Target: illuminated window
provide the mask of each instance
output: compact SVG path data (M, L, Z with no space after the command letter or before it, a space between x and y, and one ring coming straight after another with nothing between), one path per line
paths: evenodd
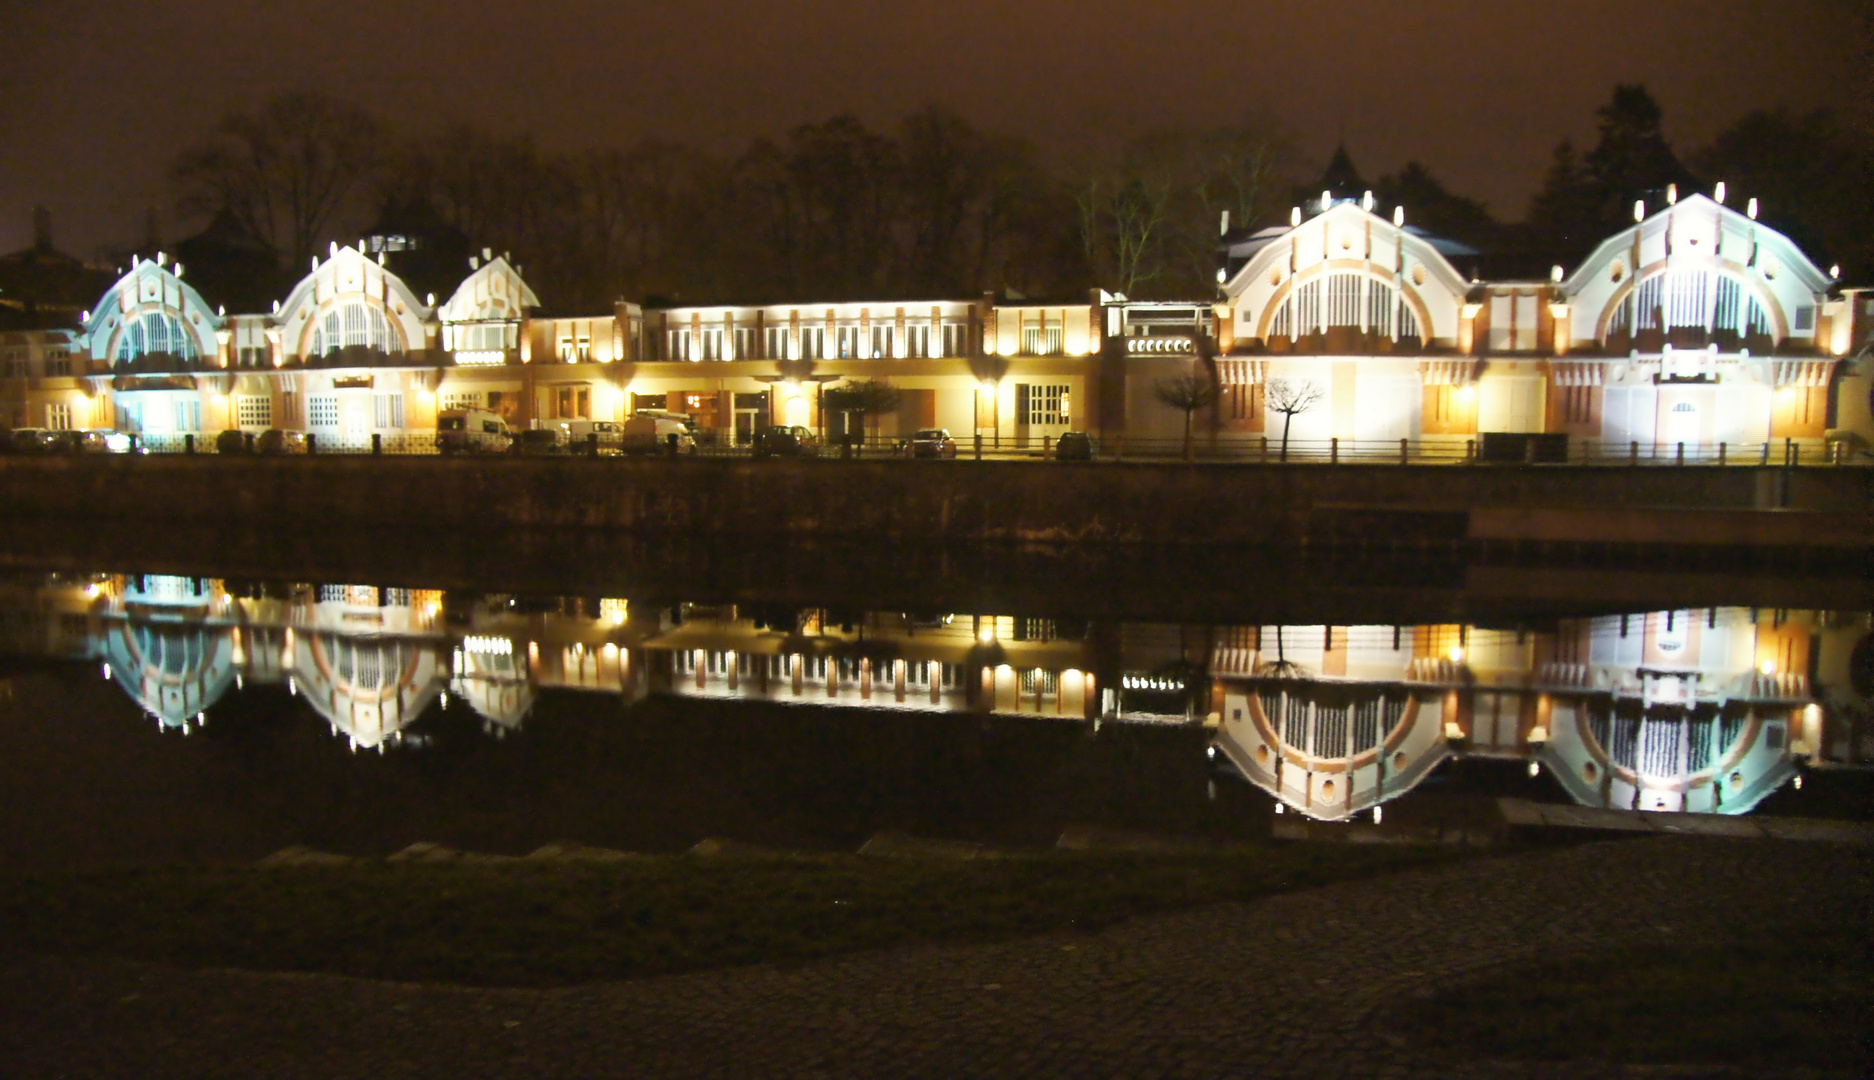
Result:
M942 326L942 339L943 357L964 357L968 355L969 336L967 323L953 323Z
M339 423L338 405L336 396L328 395L313 395L308 402L308 414L309 426L315 428L337 428Z
M1059 355L1062 347L1062 332L1059 324L1044 325L1025 328L1023 334L1023 352L1029 355Z
M1060 425L1068 422L1068 405L1069 387L1062 385L1039 385L1017 384L1018 395L1025 398L1025 402L1018 401L1018 414L1024 418L1024 422L1033 425Z
M402 353L403 347L401 334L394 324L386 320L383 308L355 299L328 309L315 327L310 355L318 356L327 355L349 348L365 348L388 354Z
M404 396L401 392L374 395L376 428L385 429L395 429L404 427Z
M869 357L876 359L887 359L894 357L894 338L895 328L890 326L874 326L872 333L872 343Z
M176 316L167 311L147 311L133 322L127 321L119 339L116 357L117 361L126 361L149 355L171 355L190 362L199 358L200 353L195 337Z
M1421 337L1415 313L1400 293L1391 286L1356 273L1337 273L1303 283L1281 304L1271 322L1270 337L1293 338L1318 333L1324 326L1357 327L1364 321L1367 332L1382 336L1393 337L1396 324L1398 339L1412 339ZM1366 298L1363 305L1361 298L1364 290Z
M241 428L257 428L264 429L272 426L272 402L269 396L254 395L256 396L241 396L234 399L237 426Z
M46 411L46 427L53 430L70 430L72 426L72 411L69 404L47 404Z

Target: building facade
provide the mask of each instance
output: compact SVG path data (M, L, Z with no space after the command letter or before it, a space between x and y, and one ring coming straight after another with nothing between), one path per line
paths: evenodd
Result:
M1840 288L1787 238L1723 202L1721 191L1635 208L1636 221L1572 269L1557 266L1545 280L1475 280L1452 263L1470 250L1377 212L1372 199L1324 197L1280 226L1224 239L1218 296L1182 302L1136 302L1104 293L1050 303L994 297L648 308L624 301L591 316L541 318L540 300L504 254L471 256L452 295L417 294L369 247L333 247L268 313L230 313L210 306L163 254L139 260L84 313L79 329L0 334L0 418L15 427L116 428L155 444L276 428L309 432L324 446L431 445L438 410L469 407L494 410L516 428L623 418L648 407L690 414L705 444L745 445L767 424L837 430L846 419L823 408L826 389L860 380L886 380L899 394L895 412L863 418L864 435L888 441L931 426L997 450L1041 448L1071 430L1142 450L1183 437L1187 423L1208 449L1244 453L1271 440L1356 456L1410 449L1472 455L1490 434L1565 436L1572 456L1757 460L1794 451L1814 462L1835 441L1874 438L1865 350L1874 339L1874 292ZM1209 384L1213 397L1188 412L1165 401L1163 384L1183 377Z

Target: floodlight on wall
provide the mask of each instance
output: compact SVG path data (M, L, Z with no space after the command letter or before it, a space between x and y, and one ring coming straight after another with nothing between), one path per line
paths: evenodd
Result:
M1721 205L1724 203L1726 195L1726 183L1720 179L1715 185L1713 193L1714 200Z
M1754 221L1758 215L1758 200L1755 196L1748 200L1746 212L1747 217Z

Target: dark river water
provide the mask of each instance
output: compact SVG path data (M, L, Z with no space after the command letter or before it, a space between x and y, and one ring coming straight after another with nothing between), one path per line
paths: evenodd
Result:
M785 602L683 602L681 584L635 596L537 594L392 584L215 578L206 559L198 577L108 569L87 573L16 570L0 581L0 772L11 823L0 834L0 865L31 868L188 860L253 860L290 844L384 855L417 841L514 854L560 839L640 851L681 851L708 837L772 846L849 849L880 830L1008 845L1048 845L1074 825L1217 838L1268 835L1273 821L1406 822L1465 817L1491 798L1702 814L1862 815L1874 752L1874 643L1869 612L1744 606L1729 585L1669 582L1670 605L1636 609L1560 585L1529 601L1433 602L1414 589L1357 588L1362 604L1324 600L1311 622L1306 592L1284 582L1280 623L1249 609L1242 620L1186 622L1115 617L1110 596L1062 597L1031 614Z

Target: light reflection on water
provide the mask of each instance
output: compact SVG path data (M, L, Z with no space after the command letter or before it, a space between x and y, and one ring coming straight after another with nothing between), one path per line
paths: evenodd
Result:
M1874 761L1874 726L1868 719L1874 657L1869 614L1714 607L1598 615L1504 629L1464 625L1198 626L967 613L870 612L693 604L632 604L628 598L532 597L357 585L237 584L211 578L102 574L14 579L0 587L8 653L92 662L163 728L185 734L210 721L215 704L249 686L287 687L354 749L381 751L421 744L424 716L452 698L473 709L496 738L523 728L541 691L568 691L638 701L650 696L809 704L889 713L908 710L1067 720L1088 724L1202 724L1211 730L1212 766L1243 778L1303 815L1346 820L1416 788L1445 761L1493 759L1551 775L1565 795L1586 806L1742 814L1807 768L1864 768Z

